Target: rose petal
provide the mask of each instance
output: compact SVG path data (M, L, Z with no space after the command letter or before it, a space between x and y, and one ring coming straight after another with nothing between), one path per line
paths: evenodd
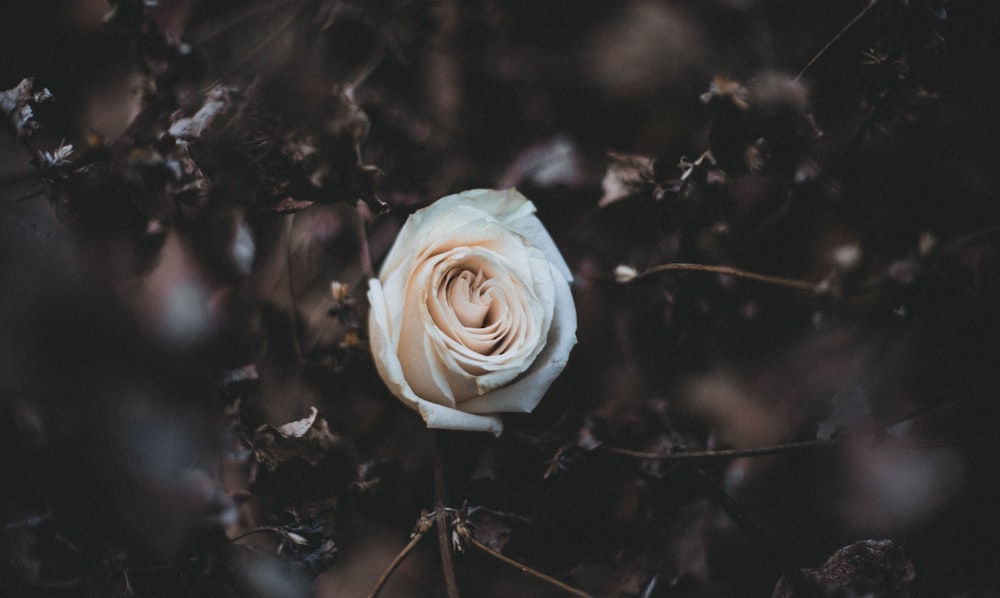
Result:
M426 401L415 394L403 376L401 366L396 353L392 346L387 308L381 282L374 278L369 280L368 296L371 307L369 318L369 339L377 369L393 394L408 404L419 412L430 428L459 429L473 431L486 431L498 435L503 431L502 421L496 416L475 415Z
M491 281L512 295L507 305L509 312L503 325L510 327L504 352L487 355L476 353L463 344L446 335L438 356L450 372L464 372L471 375L461 377L466 381L474 383L475 393L461 392L454 386L456 400L460 401L486 392L511 381L527 368L542 349L545 341L544 331L548 329L554 303L550 298L551 280L547 282L523 281L505 260L503 256L491 256L494 262L489 267L496 272ZM544 268L546 277L551 279L550 269L540 254L535 260L532 270ZM540 298L535 289L541 289L544 293Z
M373 280L368 294L373 308L369 320L372 349L379 372L395 395L420 412L429 427L501 431L500 418L478 414L532 410L564 366L575 340L576 315L569 286L573 276L553 241L534 214L535 206L515 189L500 191L478 189L448 196L410 216L382 265L380 280Z
M424 401L419 404L418 410L429 428L465 430L470 431L488 431L499 437L504 427L502 421L498 416L490 416L474 414Z
M494 390L485 396L473 398L461 403L461 409L473 413L518 412L526 413L532 411L564 368L570 353L577 340L575 334L577 326L575 306L569 284L556 285L556 296L555 315L545 347L532 365L519 379L508 385ZM554 274L559 275L559 267L552 265Z

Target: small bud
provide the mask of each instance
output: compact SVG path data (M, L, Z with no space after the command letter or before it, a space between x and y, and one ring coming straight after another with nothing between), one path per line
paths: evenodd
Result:
M330 290L333 300L338 303L342 302L347 298L350 288L347 284L337 281L332 281L330 284Z
M623 284L631 282L639 275L637 271L630 266L622 264L617 266L614 270L614 277L616 282Z
M710 84L709 90L701 95L700 99L702 103L708 104L717 99L730 102L739 109L745 111L750 109L750 92L736 81L717 75Z
M918 252L921 257L927 257L934 249L937 243L937 239L929 232L926 231L920 234L918 242Z
M837 268L842 271L848 271L852 270L858 266L862 257L862 250L860 245L856 243L852 243L839 246L832 250L831 256Z
M345 332L343 339L339 344L339 348L346 349L355 347L361 344L361 338L357 331L350 330Z

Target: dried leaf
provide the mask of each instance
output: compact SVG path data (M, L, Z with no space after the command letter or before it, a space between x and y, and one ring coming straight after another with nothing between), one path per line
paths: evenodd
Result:
M532 146L520 153L501 178L500 187L516 187L525 181L542 188L553 187L562 185L571 187L579 185L583 179L583 169L579 152L574 143L564 135L560 134L547 141Z
M305 418L284 424L275 430L285 438L302 438L312 427L318 414L318 410L314 405L311 409L310 415Z
M620 154L611 151L608 156L609 162L606 173L602 181L603 196L598 203L598 207L604 207L628 197L653 190L656 185L653 159L645 156Z
M256 460L263 466L253 491L274 497L278 502L288 505L299 505L301 511L322 511L330 500L334 501L339 493L357 480L359 470L358 459L352 444L331 432L327 422L313 407L308 417L277 427L266 424L257 429L251 444Z
M25 78L15 87L0 93L0 110L7 114L19 136L27 136L37 127L37 123L33 120L34 116L31 103L39 103L54 98L51 93L46 87L39 91L34 91L34 82L32 78Z
M885 598L905 598L909 595L909 587L915 576L913 565L902 549L890 540L876 540L870 539L853 543L836 551L822 566L816 569L803 569L804 579L794 580L788 576L782 577L776 585L772 598L803 598L819 594L824 595L846 590L854 595L875 595Z

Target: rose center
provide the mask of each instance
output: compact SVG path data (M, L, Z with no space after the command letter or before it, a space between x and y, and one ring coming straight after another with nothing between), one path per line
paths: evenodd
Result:
M448 282L446 291L449 304L454 311L460 323L466 328L477 329L489 326L494 315L493 302L487 287L483 284L484 276L481 270L475 273L465 270Z

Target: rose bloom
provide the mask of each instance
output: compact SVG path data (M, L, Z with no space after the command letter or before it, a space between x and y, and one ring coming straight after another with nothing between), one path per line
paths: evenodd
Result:
M531 412L565 365L576 338L576 313L570 288L571 272L546 230L535 215L535 205L514 189L500 191L479 189L445 197L410 216L385 259L379 277L370 281L369 337L377 370L394 395L419 412L430 428L502 432L500 412Z

